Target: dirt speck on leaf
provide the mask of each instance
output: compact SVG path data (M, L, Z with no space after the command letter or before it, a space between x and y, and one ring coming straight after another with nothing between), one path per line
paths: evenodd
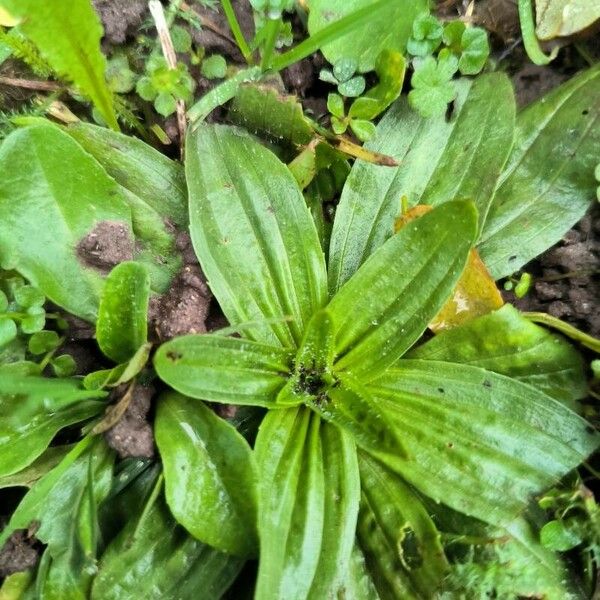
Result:
M159 340L164 341L180 335L195 333L203 333L207 331L206 322L212 296L194 253L189 236L185 234L180 234L177 239L177 247L181 251L184 262L184 266L173 282L170 289L163 295L151 299L149 310L149 321Z
M133 35L141 24L145 13L147 10L147 4L146 0L93 0L93 5L101 20L104 28L105 36L105 40L111 44L116 45L124 44L128 35Z
M14 573L27 570L34 567L37 564L39 556L38 551L34 546L36 542L35 538L30 537L27 530L21 529L14 532L9 538L0 550L0 577L5 577Z
M77 246L77 256L84 265L95 268L103 273L108 273L113 267L122 262L133 259L134 243L130 230L125 223L114 221L101 221L85 236L79 242Z
M151 399L154 393L154 388L136 385L132 392L132 396L128 406L120 420L104 434L108 445L116 451L121 458L136 457L150 458L154 456L154 438L152 428L147 419L151 404Z

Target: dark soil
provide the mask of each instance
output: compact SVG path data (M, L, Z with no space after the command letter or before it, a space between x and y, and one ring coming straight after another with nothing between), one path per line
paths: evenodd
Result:
M539 66L532 64L526 64L512 76L518 107L521 108L536 100L568 79L568 75L546 66Z
M222 54L231 58L235 62L243 64L244 60L230 31L226 17L219 4L216 10L208 8L200 3L193 3L194 12L200 15L203 25L200 30L194 29L190 32L195 43L205 49L207 55L216 54ZM242 30L246 39L252 39L255 31L252 7L248 0L232 0L232 4Z
M597 307L600 296L600 206L596 205L572 230L568 232L560 243L543 254L523 269L534 274L534 284L528 294L522 299L515 298L513 292L505 293L506 298L523 311L536 311L545 312L562 319L595 337L600 337L600 312Z
M500 40L504 45L508 46L520 37L520 28L517 4L517 0L482 0L474 5L473 21L478 25L483 27Z
M112 45L119 45L124 43L129 36L133 36L138 29L148 11L147 0L93 0L94 7L99 15L103 25L105 34L104 39Z
M97 224L92 231L85 236L77 245L77 256L85 266L92 267L105 274L121 262L133 259L134 247L134 241L130 231L124 223L113 221L102 221Z
M36 546L36 539L30 536L28 531L23 529L15 531L0 550L0 577L5 577L14 573L26 570L35 567L39 558L39 552Z
M182 254L184 266L173 282L167 294L150 299L149 320L151 324L151 329L160 341L164 341L180 335L207 332L206 322L209 312L212 296L193 250L189 234L182 233L177 237L177 246Z
M155 390L151 387L136 385L132 391L132 396L127 408L120 420L112 428L105 432L105 438L109 446L114 449L121 458L136 457L151 458L155 455L153 429L147 418L151 407L151 400Z

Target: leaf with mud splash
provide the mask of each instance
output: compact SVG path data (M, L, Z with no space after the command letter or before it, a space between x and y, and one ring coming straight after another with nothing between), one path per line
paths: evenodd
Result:
M68 135L52 124L41 124L16 131L6 138L0 149L0 166L4 174L0 186L0 264L3 268L16 270L42 291L49 299L73 314L92 322L96 320L103 278L115 265L127 260L142 262L149 271L153 289L160 291L168 287L172 273L177 267L172 236L166 233L161 219L147 213L148 206L136 196L115 182L104 170L100 164Z
M97 265L86 265L76 256L76 247L99 223L106 222L119 229L123 252L133 255L133 237L130 209L117 185L77 143L54 126L40 125L16 131L7 137L0 148L0 165L3 175L0 185L0 263L3 268L17 270L54 302L72 313L89 321L95 321L102 279ZM97 255L97 260L117 260L116 256ZM104 241L108 249L111 243Z

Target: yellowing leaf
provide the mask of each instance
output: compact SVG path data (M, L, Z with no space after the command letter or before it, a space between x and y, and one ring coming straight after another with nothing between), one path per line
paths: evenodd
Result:
M539 39L545 40L572 35L588 27L600 18L600 0L536 0L535 4L536 10L536 34Z
M456 327L473 319L482 316L500 308L504 303L501 295L493 279L487 270L476 249L471 249L465 269L457 284L452 296L444 305L440 311L428 326L435 332ZM433 207L426 205L417 205L400 216L397 220L395 226L396 232L406 224L430 211Z
M0 26L11 27L16 25L21 21L14 17L4 8L0 7Z

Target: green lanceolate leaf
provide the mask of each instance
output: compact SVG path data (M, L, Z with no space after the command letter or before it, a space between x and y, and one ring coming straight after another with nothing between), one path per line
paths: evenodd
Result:
M355 544L352 553L349 567L346 578L344 582L344 596L345 600L381 600L366 565L364 556L359 546Z
M175 393L170 393L160 397L155 425L155 434L164 469L167 502L175 519L199 540L223 551L242 556L255 555L257 547L256 516L256 476L253 455L245 439L228 423L203 404Z
M226 403L261 406L272 406L277 394L286 382L288 376L293 356L290 352L283 349L252 341L214 335L191 335L177 338L162 345L155 355L154 364L160 378L178 391L193 398Z
M1 0L0 5L7 9L12 16L21 19L19 28L38 48L43 56L56 72L73 82L81 92L92 100L110 127L118 129L111 93L105 79L106 61L101 51L100 42L103 32L99 19L89 0L73 0L69 3L51 2L41 4L35 0Z
M600 66L596 65L567 82L525 109L518 115L515 145L503 173L483 231L480 247L481 256L493 276L499 278L513 273L536 256L557 242L584 214L595 198L597 184L594 177L594 169L598 161L597 149L600 144Z
M64 552L56 552L50 546L42 559L38 574L37 583L41 600L62 600L66 598L86 600L89 596L89 592L93 577L96 572L96 559L100 536L98 520L98 506L109 494L112 477L112 455L104 441L96 440L93 449L79 459L87 462L87 477L84 482L82 476L72 485L71 496L71 521L63 526L69 525L69 540Z
M96 337L101 350L108 357L118 363L124 363L133 357L136 352L147 340L147 318L150 289L150 279L144 266L134 262L123 262L113 269L107 278L101 295L96 328Z
M133 256L134 244L131 226L131 212L117 185L91 157L73 140L54 126L41 125L16 131L7 137L0 148L0 167L4 173L0 186L0 263L4 268L17 270L50 299L70 312L89 321L95 321L102 281L98 268L79 259L77 249L82 240L103 222L110 231L119 231L121 251Z
M261 425L256 444L256 455L259 472L259 532L261 540L260 564L256 592L257 600L286 597L298 600L309 598L317 600L336 596L346 574L354 541L360 487L355 447L350 437L332 426L322 422L319 417L304 407L269 412Z
M268 150L239 130L222 126L202 126L188 138L186 170L190 199L190 217L192 241L212 290L232 325L250 321L265 322L247 330L248 337L268 343L294 347L300 343L303 331L312 314L325 303L327 291L324 259L314 223L297 184L287 167Z
M188 220L187 192L183 167L149 145L134 137L125 135L87 123L79 122L69 126L66 130L86 151L90 153L119 184L137 196L162 217L181 227L187 226Z
M477 367L433 361L403 360L366 387L388 416L407 450L408 458L386 459L386 463L399 473L422 493L458 511L496 525L506 524L522 510L534 494L540 492L580 463L599 445L598 435L583 419L562 404L534 388L522 383Z
M10 475L18 472L29 465L42 454L58 431L67 426L83 421L101 413L106 403L95 400L106 395L102 392L92 392L81 389L78 383L72 380L52 380L47 378L22 376L6 372L0 367L0 445L3 449L0 453L0 476Z
M374 582L381 598L431 598L437 590L448 568L439 534L427 511L414 491L404 482L375 459L361 452L359 456L362 496L358 528L358 539Z
M240 124L253 133L260 134L278 143L285 140L295 145L307 145L314 136L314 130L309 121L304 115L301 103L296 96L291 95L287 96L283 95L275 88L263 85L249 84L241 86L232 104L230 115L235 124Z
M56 599L69 598L86 598L92 575L95 571L95 558L97 535L97 525L95 515L96 506L105 498L109 490L112 477L112 454L102 439L85 438L52 470L35 484L25 496L13 514L9 523L0 536L0 546L15 529L28 528L33 522L39 525L35 535L43 543L47 544L46 557L48 571L40 585L42 598Z
M348 432L352 437L357 445L377 455L402 456L406 457L406 451L401 440L389 423L389 419L379 405L362 385L354 379L346 375L324 392L306 400L306 404L326 420Z
M98 574L93 583L91 600L122 600L126 598L142 598L149 600L164 600L168 599L195 600L201 597L219 600L242 568L244 560L218 551L200 542L188 534L172 517L158 487L148 499L142 512L132 518L122 531L108 547L100 561Z
M512 145L515 113L515 101L510 83L504 74L483 75L474 81L461 80L457 81L457 96L449 121L443 116L428 119L420 117L403 98L394 104L379 123L374 141L366 144L367 149L394 157L400 166L392 168L356 161L349 176L336 213L329 254L329 286L332 294L350 278L358 268L394 231L394 223L400 213L401 199L406 197L410 206L418 204L438 205L454 199L472 199L478 209L480 227L484 223L496 183Z
M0 587L0 599L5 600L35 600L35 589L33 573L31 570L14 573L6 577Z
M426 0L397 0L388 10L382 11L374 18L366 19L362 27L327 44L321 50L331 65L344 58L354 58L358 63L358 70L362 72L373 70L378 56L382 50L389 49L403 53L406 48L406 44L411 34L413 21L421 13L427 11L428 7ZM375 0L313 0L311 3L308 23L311 37L327 26L345 16L374 4ZM373 37L374 31L383 33Z
M11 475L4 476L0 477L0 489L12 487L32 487L34 483L56 466L66 455L72 448L71 444L64 446L49 446L41 455L25 468Z
M414 344L450 295L464 267L468 253L475 239L477 226L477 216L472 204L465 202L453 202L444 204L402 228L396 235L375 252L333 298L327 308L336 326L336 349L338 356L335 366L336 372L347 371L364 379L372 378L392 364Z
M406 357L410 358L461 363L476 366L517 379L533 386L558 400L574 405L574 401L583 398L587 392L583 360L577 351L563 339L532 323L511 305L506 305L500 309L457 328L442 332L426 343L412 350Z

